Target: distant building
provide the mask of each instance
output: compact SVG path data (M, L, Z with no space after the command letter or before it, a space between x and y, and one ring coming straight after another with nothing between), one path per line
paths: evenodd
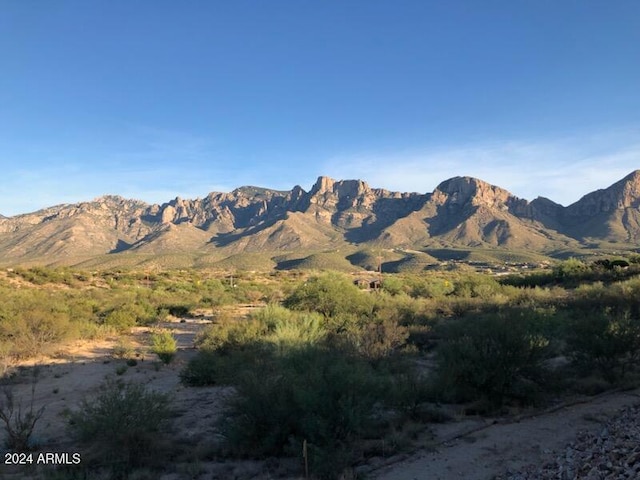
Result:
M381 283L380 279L376 278L361 278L363 277L354 279L354 284L360 288L364 290L377 290L381 288Z

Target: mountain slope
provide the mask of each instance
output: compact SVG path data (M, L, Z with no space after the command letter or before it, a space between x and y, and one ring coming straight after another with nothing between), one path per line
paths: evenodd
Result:
M564 210L561 215L561 228L570 235L581 240L603 240L613 242L638 243L640 239L640 170L636 170L606 189L601 189L588 194Z
M23 215L0 219L0 262L8 264L32 261L51 263L63 259L70 263L101 255L117 256L122 253L141 255L196 254L201 258L221 258L246 252L274 252L319 251L357 245L385 248L399 247L417 250L458 247L520 250L541 253L584 248L613 241L630 248L640 240L640 171L635 171L607 188L590 193L567 208L544 198L526 201L501 188L471 177L455 177L443 182L431 193L402 193L373 188L359 180L336 180L320 176L308 193L298 186L287 192L251 186L241 187L228 193L212 192L204 198L192 200L177 198L159 206L115 196L104 196L89 202L56 206Z

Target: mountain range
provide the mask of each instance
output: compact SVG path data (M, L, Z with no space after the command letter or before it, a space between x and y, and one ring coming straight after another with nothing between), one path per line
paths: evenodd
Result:
M148 259L172 256L189 266L210 264L242 254L268 254L278 262L299 258L303 252L343 251L347 256L361 248L429 253L466 250L526 252L550 257L596 250L633 250L640 241L640 170L636 170L607 188L591 192L567 208L541 196L531 201L519 198L499 187L472 177L455 177L440 183L432 193L403 193L374 188L359 180L336 180L320 176L309 192L297 186L287 192L245 185L229 193L210 193L205 198L192 200L177 198L161 205L109 195L86 202L53 206L32 213L0 218L0 263L5 265L22 264L86 264L130 262L133 258Z

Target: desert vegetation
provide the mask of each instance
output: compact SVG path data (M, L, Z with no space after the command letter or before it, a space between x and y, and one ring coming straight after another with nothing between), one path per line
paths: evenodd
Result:
M172 472L195 446L186 442L172 443L181 420L174 412L179 405L170 394L127 380L126 366L136 367L138 354L127 338L134 328L149 328L147 351L179 376L183 390L217 388L224 393L224 413L207 419L216 435L198 439L198 462L217 462L235 459L290 459L289 474L314 478L340 478L371 457L387 457L428 443L430 425L464 413L502 415L521 408L542 407L552 401L638 384L640 342L640 263L637 256L587 262L571 259L544 270L499 277L462 271L433 271L428 273L383 275L380 288L359 288L355 276L330 271L214 272L192 270L153 272L120 271L84 272L66 269L17 268L0 276L0 355L7 400L0 404L6 447L13 450L39 449L32 439L42 412L26 399L16 399L11 392L19 363L36 356L53 355L71 341L114 338L113 357L121 371L76 405L69 405L67 437L86 453L86 462L57 473L73 478L101 475L125 479L137 471ZM176 336L159 323L192 317L205 318L189 355L180 356ZM20 420L11 416L23 402Z

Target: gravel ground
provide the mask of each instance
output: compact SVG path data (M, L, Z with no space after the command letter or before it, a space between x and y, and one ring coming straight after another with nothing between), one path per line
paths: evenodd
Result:
M636 479L640 478L640 405L634 405L622 409L618 415L606 422L599 432L594 433L585 430L578 432L575 440L569 444L546 463L535 465L529 465L517 471L507 473L496 479L513 480L554 479L563 480L572 480L576 479L595 480Z

